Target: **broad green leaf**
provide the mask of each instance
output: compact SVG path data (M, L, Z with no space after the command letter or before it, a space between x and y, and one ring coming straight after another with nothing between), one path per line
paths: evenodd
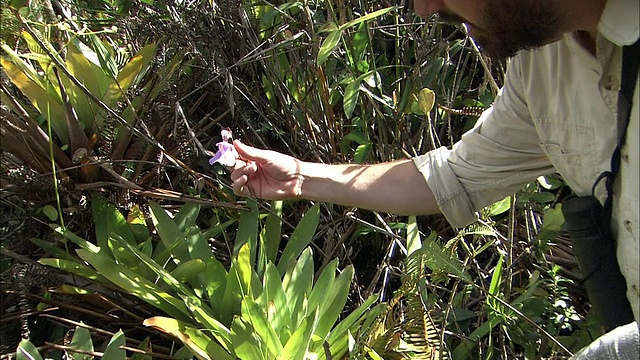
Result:
M17 66L28 78L36 83L40 87L44 89L45 87L45 83L43 77L37 73L37 72L29 62L23 60L24 55L20 55L11 49L8 45L4 44L0 44L0 48L2 48L11 60L11 63Z
M543 204L550 203L554 201L556 197L553 193L546 191L535 192L531 197L531 200L538 203Z
M97 254L103 251L101 248L81 238L72 232L60 226L56 225L50 225L51 228L57 233L61 235L65 238L71 241L85 250L89 252Z
M286 272L283 279L283 288L287 299L287 303L291 314L293 328L296 328L297 326L307 314L308 309L305 305L306 300L311 291L313 283L313 279L314 267L311 248L307 248L302 253L298 259L297 263Z
M282 211L283 201L273 201L263 229L260 235L260 243L258 261L258 275L262 276L268 263L270 262L275 264L281 237L282 219Z
M67 59L67 65L71 73L78 78L92 94L102 99L113 79L104 71L97 53L90 47L78 38L76 37L70 40L68 47L72 57L71 59Z
M354 156L354 162L358 164L363 164L366 160L369 155L370 154L373 147L373 144L369 142L365 144L359 145L356 149Z
M257 247L258 227L258 220L259 214L255 200L249 199L247 202L246 207L251 210L242 213L238 226L238 230L236 236L233 253L234 255L239 253L239 250L247 244L250 252L250 263L255 263Z
M331 352L334 356L339 357L342 352L346 351L346 339L348 331L352 326L356 325L362 320L364 315L370 311L369 309L371 305L378 300L378 294L373 294L364 303L354 310L336 326L331 331L326 339L330 346ZM345 340L341 348L339 345L341 339Z
M235 317L231 326L231 335L235 356L241 359L262 360L267 360L261 346L261 342L251 325L243 321L240 317Z
M108 282L108 280L94 270L90 268L85 265L73 260L60 259L56 258L43 258L37 261L43 265L57 268L74 274L82 277L98 281L104 283Z
M180 283L185 283L189 282L193 279L199 274L203 273L206 269L206 265L202 259L195 259L182 263L175 268L170 274Z
M42 356L34 345L29 340L23 339L19 344L16 351L16 360L43 360Z
M318 320L318 310L314 309L311 314L303 319L292 335L284 346L282 353L278 356L277 360L298 359L303 359L309 347L313 333L314 333Z
M416 216L410 216L408 220L407 227L407 252L408 252L407 256L422 248L422 243L420 233L417 225Z
M264 286L264 290L260 297L255 301L267 309L267 317L269 322L274 329L280 336L281 342L286 342L289 336L283 330L286 326L290 329L294 328L290 313L279 272L273 264L269 263L264 274L263 282Z
M342 30L334 30L336 31L331 31L320 47L318 53L316 66L320 67L327 59L333 51L338 45L342 37Z
M53 87L47 89L40 87L37 83L32 80L21 70L11 62L4 58L0 58L0 62L4 70L4 73L11 81L30 101L47 120L51 122L52 129L60 139L63 144L68 144L69 140L69 136L66 124L65 115L60 96Z
M172 248L175 243L179 242L172 252L176 263L179 263L190 259L186 245L183 241L184 237L184 233L179 228L174 221L157 203L151 202L149 205L151 212L152 221L163 244L166 249Z
M96 34L91 34L86 36L94 51L97 57L100 64L100 67L106 74L110 79L115 79L118 72L118 66L115 61L113 54L113 50L108 42L101 40Z
M149 231L144 214L137 203L136 205L132 206L127 215L127 222L138 243L146 242L150 237Z
M435 103L435 94L432 90L427 88L423 88L418 95L418 104L420 109L425 115L429 114L433 107Z
M108 245L117 263L122 265L142 276L152 281L154 277L144 263L141 263L131 249L139 251L137 247L122 239L122 237L115 233L111 233L108 239Z
M309 309L313 309L321 305L321 303L326 301L328 295L332 290L334 286L338 262L337 258L329 262L325 267L313 286L313 288L308 296Z
M507 211L511 208L511 196L509 196L497 202L496 202L489 207L489 216L494 216L499 215Z
M255 303L251 297L245 296L242 301L242 318L252 325L256 335L262 339L261 344L266 345L266 349L262 350L267 353L267 358L274 358L283 351L283 347L278 335L267 318L268 307L266 308L261 308Z
M196 329L181 321L170 318L158 316L144 320L143 325L151 327L171 335L177 338L192 351L195 356L199 359L211 360L213 359L220 360L233 360L234 358L224 349L200 330ZM211 355L216 355L212 358Z
M149 337L146 337L140 344L137 348L142 351L146 353L150 353L153 352L153 351ZM129 359L130 360L153 360L152 356L150 355L138 353L133 353ZM174 356L176 359L180 359L179 357L175 356L175 353Z
M344 97L343 102L344 111L347 118L351 118L357 104L360 91L360 80L354 80L349 83L345 89Z
M373 19L377 17L385 14L397 8L394 6L382 9L381 9L365 15L350 21L340 26L338 29L342 31L348 28L366 21Z
M324 339L336 322L342 311L346 302L354 272L353 266L348 266L335 280L333 285L323 301L318 304L319 312L317 326L313 333Z
M141 54L132 58L118 74L116 79L110 84L103 98L103 102L109 106L115 106L116 104L125 94L143 68L143 58Z
M120 348L121 346L125 346L126 340L123 332L120 330L115 334L113 335L108 344L105 350L103 355L103 359L114 360L126 360L126 351Z
M111 234L116 234L129 243L134 245L136 242L133 233L124 216L118 211L114 205L108 202L97 195L94 195L92 199L92 214L95 226L97 245L104 249L108 247L108 240Z
M232 346L230 338L230 330L213 316L210 309L206 308L204 304L199 299L191 297L184 297L185 303L192 314L194 319L201 325L201 327L212 333L215 338L226 350L232 349Z
M74 257L68 253L66 251L55 246L50 242L35 238L30 238L30 241L37 245L44 250L53 257L65 260L72 261L76 261L77 258Z
M85 327L77 326L75 329L71 342L70 346L76 349L85 351L86 352L93 352L94 348L90 332ZM74 353L74 360L89 360L93 359L93 356L78 353Z
M197 219L201 209L201 206L198 204L190 202L186 202L181 206L179 211L175 216L173 220L178 227L181 232L184 232L195 225Z
M487 303L494 308L500 305L493 297L499 296L500 287L502 282L503 255L501 255L495 268L492 277L489 289L488 291L491 296L487 297Z
M241 300L244 296L249 295L249 291L251 284L251 276L252 268L250 260L250 252L249 245L246 244L240 248L237 256L233 259L227 276L227 280L224 294L219 310L223 324L231 324L234 315L240 314L241 306Z
M220 305L224 296L228 275L224 266L215 258L211 258L206 263L206 268L204 274L207 281L206 290L207 295L210 299L210 304L213 310L219 315L221 309Z
M90 252L83 249L75 250L81 258L89 263L101 274L118 286L172 316L180 318L190 315L183 302L163 291L150 281L122 266L115 264L112 259L100 254Z
M310 208L301 220L293 232L284 250L277 267L281 275L284 274L290 262L297 258L308 245L312 239L317 229L320 210L319 203L316 203Z

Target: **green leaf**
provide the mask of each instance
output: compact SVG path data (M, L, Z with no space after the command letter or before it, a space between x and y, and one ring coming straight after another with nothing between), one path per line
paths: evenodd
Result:
M85 351L86 352L93 352L94 348L90 333L85 327L77 326L75 329L74 334L72 338L70 346L76 349ZM74 360L89 360L93 359L93 356L74 353Z
M52 267L67 271L76 275L86 278L98 281L104 283L108 282L108 280L94 270L85 265L73 260L60 259L54 258L43 258L37 261L43 265Z
M172 251L173 258L176 263L178 263L189 260L190 258L186 244L183 241L185 235L179 228L174 221L157 203L151 202L149 205L151 212L151 218L163 245L167 249L172 248L177 241L178 245Z
M472 282L469 276L465 271L459 259L440 247L435 240L435 236L430 236L424 240L422 249L414 252L413 255L408 257L405 261L408 269L419 266L422 260L433 272L443 272L447 274L454 275L468 282Z
M261 340L261 344L266 345L266 349L262 351L267 353L267 357L271 359L275 357L282 352L283 347L279 337L272 326L267 317L268 307L263 309L256 304L251 297L245 296L242 301L242 318L246 321L251 324L255 332L255 335L259 336Z
M317 326L314 334L324 339L337 320L344 308L349 292L350 287L354 274L353 266L348 266L335 280L332 286L326 294L325 298L318 304L319 312Z
M318 310L314 308L314 311L308 316L303 319L285 345L282 352L278 357L277 360L298 359L303 359L309 347L318 319Z
M249 294L251 283L251 277L252 269L250 259L250 252L249 245L246 244L241 247L237 256L233 259L227 276L227 280L224 294L220 308L221 319L224 324L232 324L233 315L240 314L241 304L241 299Z
M511 208L511 196L508 196L508 197L496 202L489 207L488 210L488 214L490 217L499 215L507 211Z
M312 239L318 226L320 209L318 202L310 208L301 220L292 234L284 250L277 267L281 275L284 274L290 262L297 258L308 245Z
M201 207L199 204L187 202L179 208L180 209L173 219L178 228L182 232L184 232L195 225L197 219L200 212Z
M116 360L126 360L126 350L119 348L124 345L125 347L126 339L121 329L115 334L113 335L108 344L105 350L103 355L103 359Z
M190 326L183 322L175 319L158 316L144 320L143 324L176 337L194 353L198 359L234 360L234 358L223 348L209 337L203 332ZM216 355L213 358L209 355Z
M494 308L501 305L493 298L499 296L499 292L502 281L503 255L501 255L495 268L492 277L490 285L488 292L491 296L487 297L487 303Z
M365 144L359 145L356 149L354 156L354 161L359 164L363 164L366 160L369 155L370 154L373 147L373 144L369 142Z
M320 67L327 59L339 43L342 37L342 30L334 30L336 31L331 31L320 47L317 58L317 62L316 66Z
M416 251L422 248L422 243L420 233L417 225L416 216L410 216L408 220L407 227L407 248L408 256L412 254Z
M16 351L16 360L43 360L42 356L37 349L29 340L23 339L19 344Z
M357 25L361 23L375 18L385 14L397 8L394 6L382 9L381 9L365 15L350 21L340 26L338 29L342 31L350 27Z
M250 211L246 211L241 214L241 216L235 241L233 255L238 254L240 249L247 244L250 255L250 263L255 263L257 247L258 227L258 220L259 214L255 200L249 199L247 202L246 207L250 209Z
M97 195L94 195L92 199L92 213L95 226L96 237L98 246L104 249L109 248L109 239L111 234L115 234L130 244L135 244L136 241L132 231L124 216L118 211L114 205L109 203ZM117 255L113 248L114 255Z
M283 279L283 287L291 316L293 328L296 328L302 320L307 315L310 310L306 305L308 296L311 291L313 283L313 273L314 269L311 249L307 248L301 255L295 265L288 270Z
M418 95L418 105L420 109L425 115L430 113L435 103L435 94L432 90L427 88L423 88Z
M359 79L350 82L345 89L343 101L343 105L345 114L347 118L351 118L357 104L360 91L360 83Z
M553 193L545 191L540 191L542 192L537 192L532 195L531 198L532 201L542 204L550 203L554 201L555 200L555 196Z
M275 264L278 252L281 237L282 219L282 211L283 201L273 201L263 229L260 235L260 243L258 259L258 276L262 276L268 263L270 262Z
M182 263L175 268L170 274L180 283L185 283L189 282L197 276L202 273L206 271L206 265L202 259L195 259Z
M5 74L11 81L30 101L35 107L51 124L53 130L63 144L68 144L69 140L69 135L66 123L65 112L63 108L61 99L56 89L51 85L46 89L41 87L38 83L28 77L24 72L11 62L4 58L0 58L0 62Z
M75 251L81 258L91 264L97 271L108 279L113 283L119 286L123 289L172 316L180 318L190 314L182 302L159 288L153 283L128 269L113 262L113 260L101 254L93 253L83 249L79 249Z
M269 263L266 268L263 279L264 291L255 301L267 310L267 317L269 322L273 328L280 336L280 340L285 343L288 339L290 334L282 330L286 328L293 330L294 326L287 302L287 298L284 292L282 281L279 273L273 264Z
M241 359L262 360L266 360L265 355L262 350L260 341L257 337L257 334L250 324L243 321L240 317L235 317L231 326L231 335L233 346L234 344L233 350L236 356Z
M347 342L348 330L358 323L363 320L363 315L369 312L371 305L378 300L378 294L373 294L364 303L354 310L336 326L332 330L326 340L330 347L332 354L337 358L341 357L343 353L347 351ZM342 341L342 346L339 345Z

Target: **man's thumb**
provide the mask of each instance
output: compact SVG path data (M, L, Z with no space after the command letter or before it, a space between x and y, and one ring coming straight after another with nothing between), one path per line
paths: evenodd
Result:
M238 140L234 140L233 144L241 159L257 161L261 160L263 158L260 154L261 150L252 147L244 144Z

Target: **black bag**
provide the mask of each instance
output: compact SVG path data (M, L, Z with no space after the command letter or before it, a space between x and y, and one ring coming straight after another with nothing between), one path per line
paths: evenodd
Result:
M562 208L565 219L565 225L571 237L574 254L578 262L594 314L598 322L608 331L614 328L634 321L634 316L626 294L627 287L616 257L616 243L610 228L613 194L613 185L620 166L620 151L624 143L629 120L633 94L637 79L640 60L640 40L634 44L623 48L622 82L618 102L618 143L611 159L611 171L607 171L600 175L593 187L592 196L572 196L564 200ZM607 198L603 207L594 195L597 184L604 179L607 192Z

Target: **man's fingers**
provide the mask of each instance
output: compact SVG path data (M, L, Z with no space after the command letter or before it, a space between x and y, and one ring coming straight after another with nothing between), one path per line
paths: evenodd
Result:
M239 140L235 140L233 144L240 157L241 158L261 163L265 162L268 160L266 156L269 152L268 150L263 150L252 147L244 144Z

